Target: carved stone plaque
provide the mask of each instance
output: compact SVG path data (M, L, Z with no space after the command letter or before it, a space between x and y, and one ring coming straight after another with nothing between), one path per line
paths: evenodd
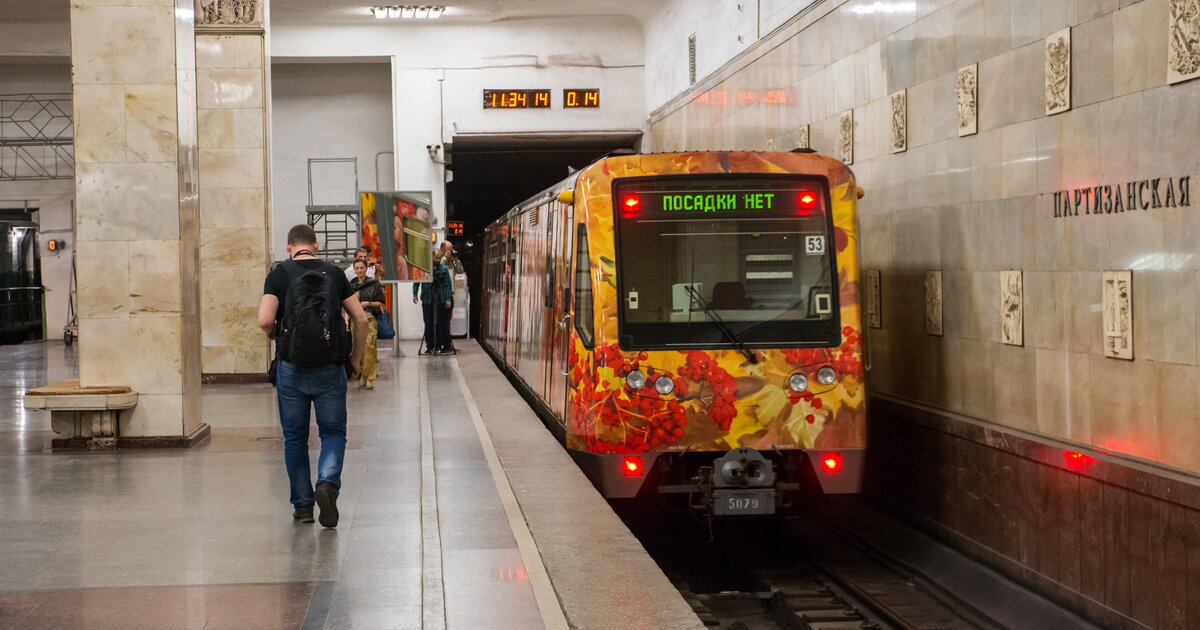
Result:
M212 27L218 29L231 28L238 29L261 30L263 23L263 0L195 0L195 18L197 27Z
M943 305L942 282L942 271L927 271L925 278L925 297L926 309L925 326L928 334L939 336L943 335Z
M1168 5L1168 83L1172 84L1188 80L1200 76L1200 0L1169 0Z
M907 99L906 90L900 90L890 96L891 114L891 149L893 153L899 153L907 150Z
M1133 360L1133 323L1132 272L1128 270L1122 271L1107 271L1103 273L1103 306L1104 352L1106 357Z
M978 64L972 64L959 69L957 74L956 89L958 128L959 137L976 134L978 130L977 96L978 90Z
M800 149L807 149L811 148L810 141L810 126L806 124L799 127L796 138L796 144L795 148Z
M1021 271L1000 271L1001 306L1001 341L1005 344L1019 346L1023 345L1023 276Z
M869 270L864 272L865 284L865 303L866 309L865 318L868 326L872 328L881 328L882 322L881 279L879 270Z
M839 118L838 127L838 146L839 158L846 164L853 164L854 136L854 126L853 109L845 111Z
M1050 115L1068 111L1071 107L1071 29L1067 27L1049 36L1045 42L1045 71L1046 75L1045 86L1046 113Z

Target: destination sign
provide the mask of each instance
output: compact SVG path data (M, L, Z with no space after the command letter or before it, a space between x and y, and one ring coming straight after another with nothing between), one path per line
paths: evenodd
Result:
M774 212L806 214L815 214L820 205L821 194L815 189L787 189L772 191L713 191L695 192L649 191L624 194L618 202L624 215L631 215L643 210L648 212L683 213L762 212Z

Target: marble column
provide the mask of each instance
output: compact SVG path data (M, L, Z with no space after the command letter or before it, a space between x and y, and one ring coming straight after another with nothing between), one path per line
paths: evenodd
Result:
M240 3L198 0L196 47L198 80L202 369L205 382L239 382L264 378L269 365L270 346L257 325L257 311L262 292L262 283L271 263L268 214L269 200L269 67L263 23L264 4L250 0Z
M76 180L76 220L80 377L83 385L126 384L140 395L135 410L121 414L120 436L163 444L186 444L207 434L200 403L199 216L197 197L194 16L191 0L73 0L70 8L75 122Z

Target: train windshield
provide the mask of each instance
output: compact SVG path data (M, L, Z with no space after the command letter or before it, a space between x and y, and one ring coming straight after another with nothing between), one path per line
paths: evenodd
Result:
M812 346L834 346L840 341L836 259L826 180L786 175L740 176L723 175L627 179L615 183L613 200L617 243L617 287L621 297L619 328L620 344L623 349Z

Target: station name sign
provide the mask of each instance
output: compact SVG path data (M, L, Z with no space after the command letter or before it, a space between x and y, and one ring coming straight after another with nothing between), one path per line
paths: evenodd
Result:
M1175 178L1156 178L1109 185L1100 185L1053 192L1054 217L1073 217L1083 215L1111 214L1162 208L1190 207L1190 176Z

